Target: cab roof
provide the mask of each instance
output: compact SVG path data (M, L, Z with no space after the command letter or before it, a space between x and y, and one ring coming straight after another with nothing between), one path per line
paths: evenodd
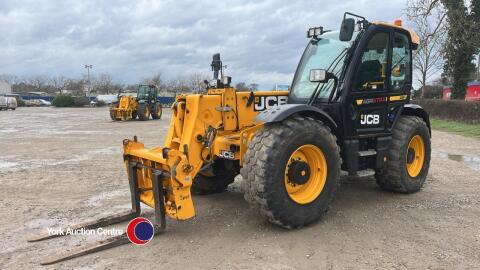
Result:
M375 22L372 24L383 26L391 27L395 28L402 29L409 32L411 39L412 43L416 45L417 47L420 43L420 39L419 37L414 31L404 27L400 25L400 26L393 23L391 23L379 21L380 22Z

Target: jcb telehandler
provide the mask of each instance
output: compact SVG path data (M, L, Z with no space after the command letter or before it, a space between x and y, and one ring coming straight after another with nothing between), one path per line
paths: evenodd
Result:
M185 220L196 216L191 193L210 193L224 191L238 173L243 177L244 198L269 221L285 228L299 228L316 221L327 211L338 189L341 169L356 177L374 176L381 189L403 193L412 193L420 190L428 173L431 149L429 116L420 106L410 103L410 93L412 89L412 51L419 45L419 38L415 33L402 27L400 20L393 24L380 22L371 23L361 16L346 13L339 32L316 27L308 30L309 42L300 60L289 92L239 92L230 86L231 78L223 75L222 64L219 54L214 55L212 65L215 77L208 83L208 93L177 96L173 107L170 127L164 146L147 149L136 139L123 141L124 159L129 178L133 209L128 213L76 226L89 228L108 225L140 215L140 202L155 209L156 233L165 229L165 216L179 220ZM48 259L43 263L51 263L128 242L123 235L76 252Z
M153 119L160 119L162 114L162 108L161 104L157 99L158 93L157 88L153 85L139 85L137 92L137 96L133 97L128 95L119 95L119 101L112 104L112 106L110 109L110 115L111 119L115 121L124 120L132 120L138 118L143 121L149 120L150 114Z

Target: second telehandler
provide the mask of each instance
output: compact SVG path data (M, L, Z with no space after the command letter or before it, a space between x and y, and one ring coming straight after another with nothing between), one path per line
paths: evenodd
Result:
M162 114L162 107L161 103L157 100L158 94L157 88L153 85L139 85L136 97L128 95L118 95L118 102L113 103L110 109L110 116L113 121L128 120L133 120L137 118L142 121L149 120L150 115L152 119L160 119Z

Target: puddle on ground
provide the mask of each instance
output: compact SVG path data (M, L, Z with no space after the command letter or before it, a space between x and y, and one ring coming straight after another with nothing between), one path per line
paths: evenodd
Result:
M478 171L480 171L480 156L478 155L467 155L453 154L441 151L436 151L436 152L441 158L448 159L454 161L463 163L463 164L472 169Z

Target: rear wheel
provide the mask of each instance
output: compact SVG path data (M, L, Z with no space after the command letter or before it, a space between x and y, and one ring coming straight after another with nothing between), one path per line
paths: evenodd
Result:
M117 107L113 107L113 106L111 107L109 113L110 111L110 116L113 121L118 121L118 120L115 116L115 110L113 110Z
M150 115L150 110L147 104L139 104L138 107L138 116L139 120L144 121L148 120Z
M154 104L154 110L152 112L152 118L155 119L161 119L162 113L162 107L161 103L158 103L158 102Z
M321 122L313 119L302 117L294 117L281 122L267 125L255 135L248 147L245 157L244 165L241 171L243 179L244 198L254 207L260 209L260 213L271 222L287 228L298 228L309 224L319 219L328 209L335 195L339 185L340 165L341 165L340 152L335 136L331 133L330 129Z
M234 163L230 161L224 160L219 159L214 162L212 170L210 173L199 173L196 177L192 185L192 189L193 194L204 195L223 192L227 189L228 185L234 182L234 179L239 173L238 163Z
M382 170L376 173L376 177L377 183L382 189L395 192L404 193L413 193L419 191L422 187L426 179L429 168L431 151L430 134L428 128L425 123L421 118L413 116L401 116L393 132L392 145L388 152L386 164Z

